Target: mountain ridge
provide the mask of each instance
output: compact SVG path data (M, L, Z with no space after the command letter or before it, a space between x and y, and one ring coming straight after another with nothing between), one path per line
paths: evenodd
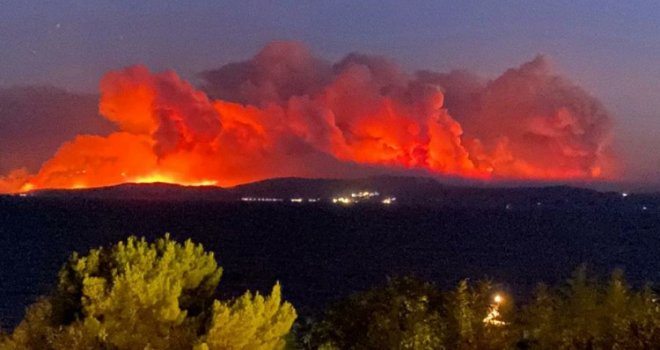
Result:
M353 193L362 191L379 192L379 197L371 201L380 203L380 198L397 197L397 203L408 204L428 204L449 207L471 207L516 209L520 208L541 207L566 208L618 207L637 208L644 210L660 209L660 196L656 194L624 194L620 192L604 191L561 184L541 184L516 187L492 186L470 186L446 184L430 177L415 177L383 175L351 179L306 178L288 177L268 179L231 187L207 186L188 186L166 183L154 183L142 184L128 183L105 187L81 189L52 189L36 190L22 196L42 198L86 199L103 200L180 201L205 201L234 202L243 199L275 199L280 202L288 202L292 199L300 199L308 204L310 198L313 202L330 203L334 197L349 196Z

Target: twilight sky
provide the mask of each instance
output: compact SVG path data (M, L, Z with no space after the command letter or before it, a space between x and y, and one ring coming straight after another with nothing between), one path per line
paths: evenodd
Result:
M427 69L443 71L460 68L491 77L531 59L538 53L547 54L561 73L601 100L615 120L615 148L623 162L627 181L660 185L660 117L659 89L660 79L660 3L653 1L421 1L334 1L327 2L273 1L37 1L4 0L0 4L0 88L18 85L51 85L82 93L97 93L99 80L105 71L141 62L153 70L171 68L194 83L198 72L250 57L272 40L301 40L321 57L336 60L353 51L392 57L408 70Z

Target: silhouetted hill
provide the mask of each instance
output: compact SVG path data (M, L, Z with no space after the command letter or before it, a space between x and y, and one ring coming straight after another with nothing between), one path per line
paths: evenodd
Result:
M389 195L413 198L418 198L427 193L441 194L441 192L450 187L430 178L418 177L376 176L367 178L353 179L317 179L287 178L271 179L238 186L231 189L234 193L239 193L243 196L264 196L280 198L291 198L295 197L312 198L328 198L340 195L348 195L352 192L363 191L377 191L384 195Z
M270 179L228 188L211 186L199 187L189 187L172 184L157 183L149 184L125 184L100 188L69 190L42 190L31 192L31 196L46 197L127 200L178 201L238 201L245 197L258 198L277 198L286 201L292 198L317 198L324 202L330 202L332 197L349 196L351 192L366 191L378 192L383 196L393 196L397 198L397 203L406 204L462 207L497 208L515 210L533 207L572 208L628 208L636 210L655 210L660 208L660 197L656 194L632 194L625 196L617 192L600 192L596 190L566 186L522 187L463 187L446 185L431 178L419 177L377 176L358 179L320 179L286 178Z
M198 186L194 187L163 183L155 183L141 184L127 183L113 186L83 189L56 189L38 190L30 193L31 196L54 198L76 198L99 199L126 200L145 200L168 201L207 200L222 201L230 201L236 198L226 190L220 187L212 186Z

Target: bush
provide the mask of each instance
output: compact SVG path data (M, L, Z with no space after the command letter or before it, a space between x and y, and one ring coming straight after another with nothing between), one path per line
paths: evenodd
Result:
M111 247L91 250L87 256L80 256L74 253L61 270L57 287L52 295L42 298L28 309L25 319L0 344L0 349L192 349L280 349L284 347L284 340L296 317L294 307L281 300L280 286L276 283L269 297L248 293L233 301L221 301L212 299L222 272L212 254L189 240L182 244L172 241L167 235L153 243L132 237Z

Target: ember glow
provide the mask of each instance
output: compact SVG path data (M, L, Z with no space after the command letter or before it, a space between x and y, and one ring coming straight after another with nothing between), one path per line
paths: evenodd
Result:
M117 125L117 130L109 135L80 135L65 144L34 174L18 169L0 178L0 192L17 192L45 188L85 188L127 183L163 182L187 185L214 185L227 186L279 176L326 177L364 166L397 169L421 169L433 174L488 180L583 180L612 178L616 172L609 148L611 120L600 103L577 86L554 74L544 58L539 57L490 81L484 81L464 72L444 74L425 71L411 75L384 58L352 54L334 64L315 57L300 43L271 43L252 59L202 73L203 84L197 89L171 71L155 73L140 65L106 73L101 82L100 114Z

